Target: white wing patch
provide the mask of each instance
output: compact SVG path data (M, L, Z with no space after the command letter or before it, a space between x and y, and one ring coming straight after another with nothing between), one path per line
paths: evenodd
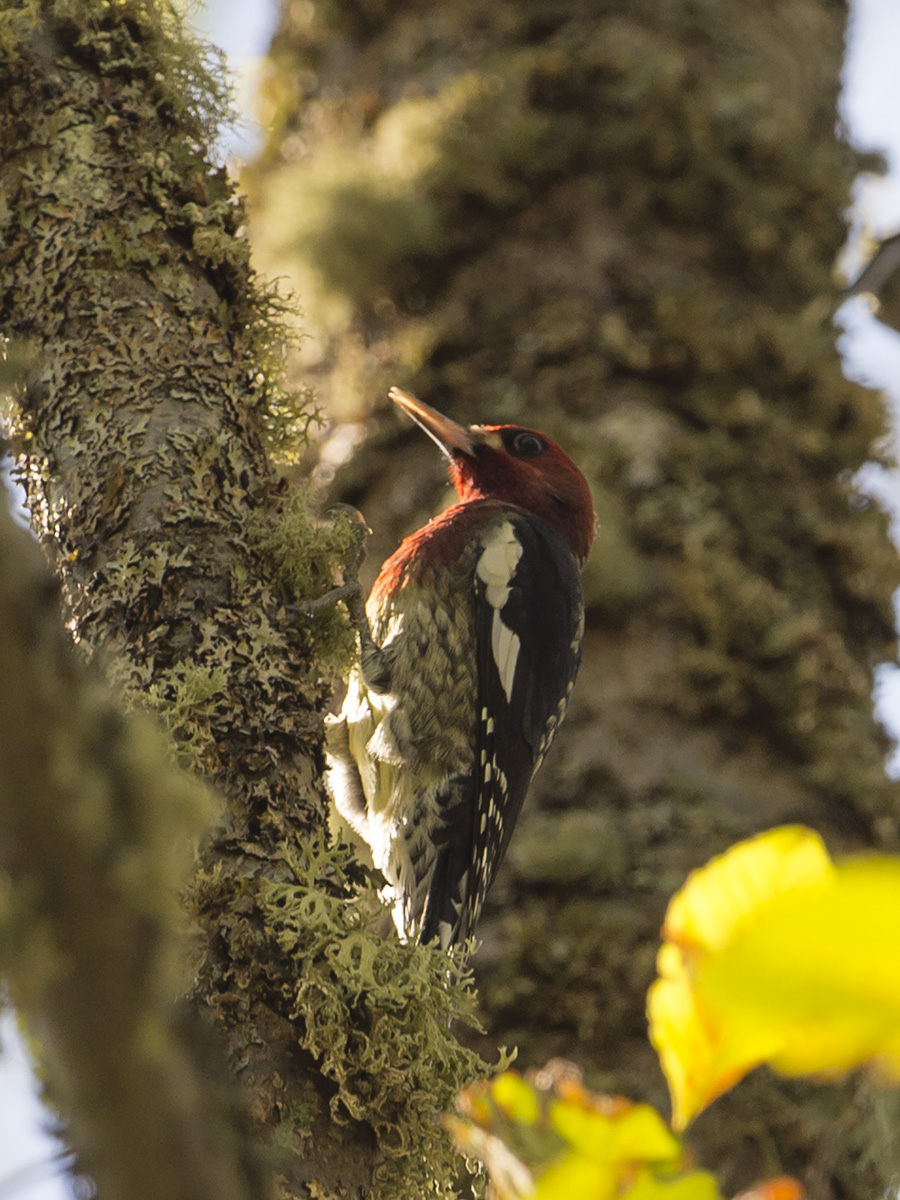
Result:
M507 603L511 581L523 551L521 544L516 537L511 522L505 521L491 530L477 565L476 572L486 587L486 598L494 609L500 609Z
M517 539L511 522L505 521L490 531L476 568L477 577L485 584L485 598L494 610L491 633L492 654L508 703L511 699L520 645L519 636L503 622L501 612L509 597L511 583L523 551L522 545Z
M502 620L499 609L495 609L492 622L491 641L493 657L499 673L501 682L508 702L511 702L517 660L520 648L520 639Z

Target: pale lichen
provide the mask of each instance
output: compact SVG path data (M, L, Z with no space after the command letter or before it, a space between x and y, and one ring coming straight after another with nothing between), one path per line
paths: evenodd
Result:
M248 977L240 960L233 964L231 993L219 995L218 1003L230 1013L244 1009L244 986L259 994L278 995L278 1007L296 1022L299 1047L310 1053L334 1089L329 1105L336 1123L366 1122L377 1134L381 1160L375 1175L375 1193L383 1200L398 1200L455 1195L460 1163L440 1120L462 1086L489 1068L459 1042L451 1026L457 1022L477 1030L476 999L463 949L447 954L434 947L401 944L391 929L389 913L370 888L359 890L359 868L346 845L314 838L301 856L285 855L281 880L265 880L236 902L221 903L222 892L235 884L217 873L199 875L194 900L200 911L211 905L239 923L261 924L271 952L246 968L257 972L268 961L263 976ZM313 1133L310 1114L303 1106L279 1104L278 1143L303 1158ZM512 1060L502 1051L498 1069Z

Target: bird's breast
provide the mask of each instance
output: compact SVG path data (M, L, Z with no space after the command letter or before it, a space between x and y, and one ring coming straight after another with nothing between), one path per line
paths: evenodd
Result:
M382 724L380 753L397 755L397 761L414 762L422 785L470 767L474 743L474 713L477 688L472 589L466 575L434 581L426 571L423 578L405 583L387 602L373 606L369 613L373 636L389 655L391 683L389 690L391 708Z

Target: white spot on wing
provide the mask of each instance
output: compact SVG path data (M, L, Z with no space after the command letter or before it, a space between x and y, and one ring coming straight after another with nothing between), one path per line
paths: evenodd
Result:
M492 625L491 640L493 656L507 700L511 702L517 662L520 649L520 639L502 620L499 610L495 610Z
M494 610L491 633L492 654L507 701L511 700L521 639L502 621L501 612L509 597L511 583L523 551L510 521L504 521L489 532L476 568L476 574L485 586L485 598Z
M509 586L523 551L522 547L516 536L511 522L505 521L490 531L476 568L476 573L485 585L487 602L498 611L505 605L509 595Z

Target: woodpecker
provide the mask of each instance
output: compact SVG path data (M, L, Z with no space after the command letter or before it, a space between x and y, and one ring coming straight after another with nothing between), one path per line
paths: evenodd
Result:
M507 848L525 796L565 714L580 661L584 627L581 570L593 540L596 520L587 481L566 453L543 433L513 425L462 427L400 388L391 388L390 398L422 427L446 456L459 501L407 538L383 566L369 597L361 624L361 651L340 715L329 719L327 782L339 812L370 847L375 864L385 875L399 936L448 947L470 935Z

